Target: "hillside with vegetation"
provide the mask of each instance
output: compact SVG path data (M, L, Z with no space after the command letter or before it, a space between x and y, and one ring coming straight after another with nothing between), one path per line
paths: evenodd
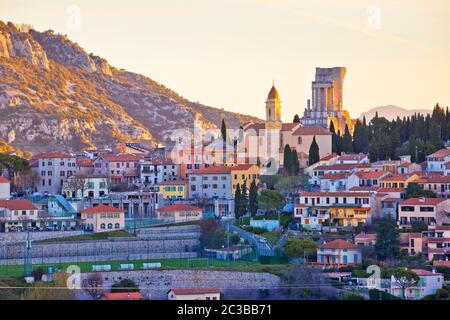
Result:
M101 148L112 147L118 142L132 142L142 140L151 140L156 143L171 144L170 135L173 130L179 128L192 128L195 119L200 120L203 128L218 128L223 117L230 127L236 127L245 122L259 120L253 117L230 112L189 101L170 89L144 76L110 66L105 59L89 53L63 35L56 34L52 31L39 32L32 29L24 31L11 23L0 22L0 142L12 148L35 152L54 150L77 151L92 147Z

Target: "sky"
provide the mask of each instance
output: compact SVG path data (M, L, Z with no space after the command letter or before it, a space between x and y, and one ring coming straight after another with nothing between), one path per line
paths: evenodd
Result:
M290 122L295 114L302 115L307 101L311 95L311 87L316 67L346 66L347 70L344 86L344 106L354 118L368 109L378 106L392 104L408 109L423 108L431 109L437 101L444 106L450 105L450 0L308 0L126 0L77 0L0 0L0 20L30 24L38 31L51 29L58 33L65 34L87 51L106 58L112 66L143 74L176 91L189 100L262 118L266 115L264 102L274 80L282 100L282 119Z

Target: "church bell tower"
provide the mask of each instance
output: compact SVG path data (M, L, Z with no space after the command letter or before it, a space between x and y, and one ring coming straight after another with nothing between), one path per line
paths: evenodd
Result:
M268 95L266 102L266 129L281 129L282 125L281 118L281 101L277 90L273 83L273 85Z

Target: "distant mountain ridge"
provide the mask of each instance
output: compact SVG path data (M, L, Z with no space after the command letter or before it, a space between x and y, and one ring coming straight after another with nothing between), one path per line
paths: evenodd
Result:
M202 129L219 128L223 117L229 128L236 128L244 122L262 122L258 118L207 106L189 101L170 89L144 76L110 66L107 60L89 53L63 35L56 34L52 31L39 32L30 27L22 28L12 23L4 23L0 20L0 140L24 151L38 152L55 150L68 151L78 151L88 148L101 148L112 147L118 142L133 142L145 139L160 143L171 144L170 136L173 130L180 128L192 128L196 119L200 121Z
M367 121L371 120L375 115L378 111L378 116L383 117L389 120L397 119L397 116L401 118L411 116L415 113L428 114L432 114L432 109L406 109L398 106L392 105L387 105L385 106L381 106L370 109L360 114L359 119L361 119L365 116Z

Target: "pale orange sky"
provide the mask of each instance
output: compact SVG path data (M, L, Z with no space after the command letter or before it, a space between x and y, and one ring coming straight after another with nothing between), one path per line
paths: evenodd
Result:
M310 88L316 66L326 67L339 66L348 67L344 88L344 105L354 118L370 107L393 104L406 108L432 108L436 101L447 107L450 100L450 41L450 2L446 0L343 0L339 1L261 0L130 0L126 1L0 0L0 20L31 24L38 30L52 29L68 36L88 51L104 57L114 66L143 74L175 90L188 99L228 110L264 117L264 101L274 79L283 101L282 117L286 121L291 121L295 113L302 114L311 92ZM74 19L78 7L80 20Z

